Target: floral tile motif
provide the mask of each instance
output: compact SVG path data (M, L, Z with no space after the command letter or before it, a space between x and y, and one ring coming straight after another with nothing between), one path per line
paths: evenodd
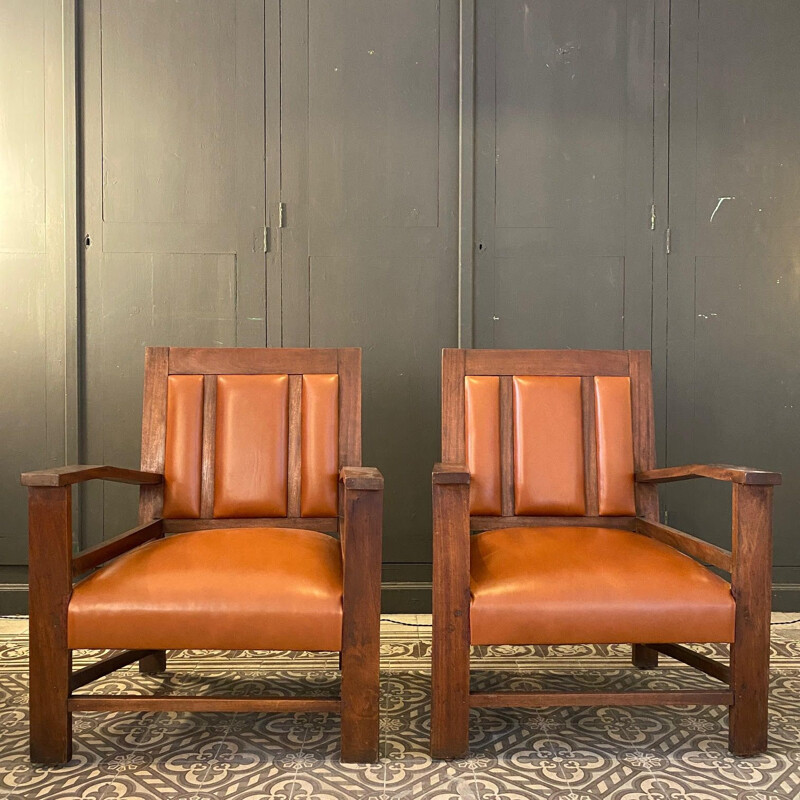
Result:
M27 750L27 642L23 632L0 633L0 798L19 800L337 800L624 800L796 800L800 795L800 640L794 631L777 630L773 639L769 753L741 760L727 752L727 710L719 707L473 709L470 718L470 755L450 762L432 760L428 751L430 716L430 618L398 617L383 624L380 761L372 765L339 763L339 717L326 714L86 713L74 714L74 758L58 769L30 765ZM169 671L163 676L142 676L131 666L84 690L107 693L154 692L172 694L228 693L236 696L336 694L339 681L337 654L183 651L169 654ZM624 646L524 647L476 647L471 680L473 690L554 690L703 688L715 685L711 679L664 657L658 671L638 671L630 667L630 648ZM725 657L724 647L696 646L710 656ZM76 663L88 662L97 655L78 653Z

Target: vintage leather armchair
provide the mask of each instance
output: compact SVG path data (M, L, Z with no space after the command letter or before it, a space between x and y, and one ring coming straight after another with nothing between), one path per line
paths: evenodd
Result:
M23 473L21 482L29 488L30 566L30 735L31 761L56 765L71 759L71 712L87 710L298 711L341 712L343 761L375 761L378 747L379 628L383 478L376 469L361 468L361 354L359 349L222 349L148 348L146 354L141 471L102 466L78 466ZM77 693L79 687L137 660L145 673L165 670L167 648L341 651L341 696L308 698L136 696ZM71 486L93 478L140 485L139 527L72 557ZM120 650L95 664L72 672L71 651L76 648Z
M735 755L752 755L766 749L771 565L772 491L782 478L776 473L716 464L656 469L650 359L648 351L505 351L452 349L443 352L442 459L433 472L434 531L432 752L435 757L456 758L467 753L469 707L717 704L730 706L729 747ZM659 653L678 659L721 681L718 690L592 692L470 693L469 678L470 645L633 643L633 663L640 668L655 668ZM657 483L702 477L731 482L733 498L732 553L660 523ZM688 642L730 642L730 665L720 663L681 644ZM730 574L730 583L708 569L708 564Z

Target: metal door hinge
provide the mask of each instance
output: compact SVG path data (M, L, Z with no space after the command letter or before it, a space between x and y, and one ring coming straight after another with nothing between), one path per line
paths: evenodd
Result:
M285 220L286 204L282 202L278 202L278 228L285 228Z
M664 509L664 514L663 512L664 519L664 523L665 525L669 525L669 511L668 509Z
M264 226L263 231L263 252L267 254L269 247L269 228L266 226Z
M650 229L651 231L655 230L656 222L656 208L655 203L651 204L650 217Z
M671 229L668 227L665 234L665 250L667 255L671 254Z

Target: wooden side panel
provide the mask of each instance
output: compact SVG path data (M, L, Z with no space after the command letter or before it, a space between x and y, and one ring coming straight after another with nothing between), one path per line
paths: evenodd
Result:
M475 168L475 347L613 348L650 346L653 235L648 214L653 198L654 1L628 3L623 0L543 0L533 3L522 0L478 0L476 29Z

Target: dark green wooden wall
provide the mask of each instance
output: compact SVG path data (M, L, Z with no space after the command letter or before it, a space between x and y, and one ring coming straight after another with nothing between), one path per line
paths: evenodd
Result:
M430 465L438 458L439 353L444 346L646 348L653 350L660 462L729 461L784 471L785 486L776 492L775 607L800 608L800 555L795 540L800 460L793 438L800 413L797 310L800 303L800 158L795 140L800 121L800 53L794 43L800 6L790 0L526 0L125 0L0 0L0 323L3 329L0 474L0 612L25 608L26 513L18 471L67 462L137 464L144 345L355 345L364 348L364 456L386 474L385 609L423 610L430 601ZM80 491L75 546L83 546L125 529L135 518L136 492L128 487L94 484ZM727 540L728 490L704 484L670 488L663 496L669 522L719 542Z

